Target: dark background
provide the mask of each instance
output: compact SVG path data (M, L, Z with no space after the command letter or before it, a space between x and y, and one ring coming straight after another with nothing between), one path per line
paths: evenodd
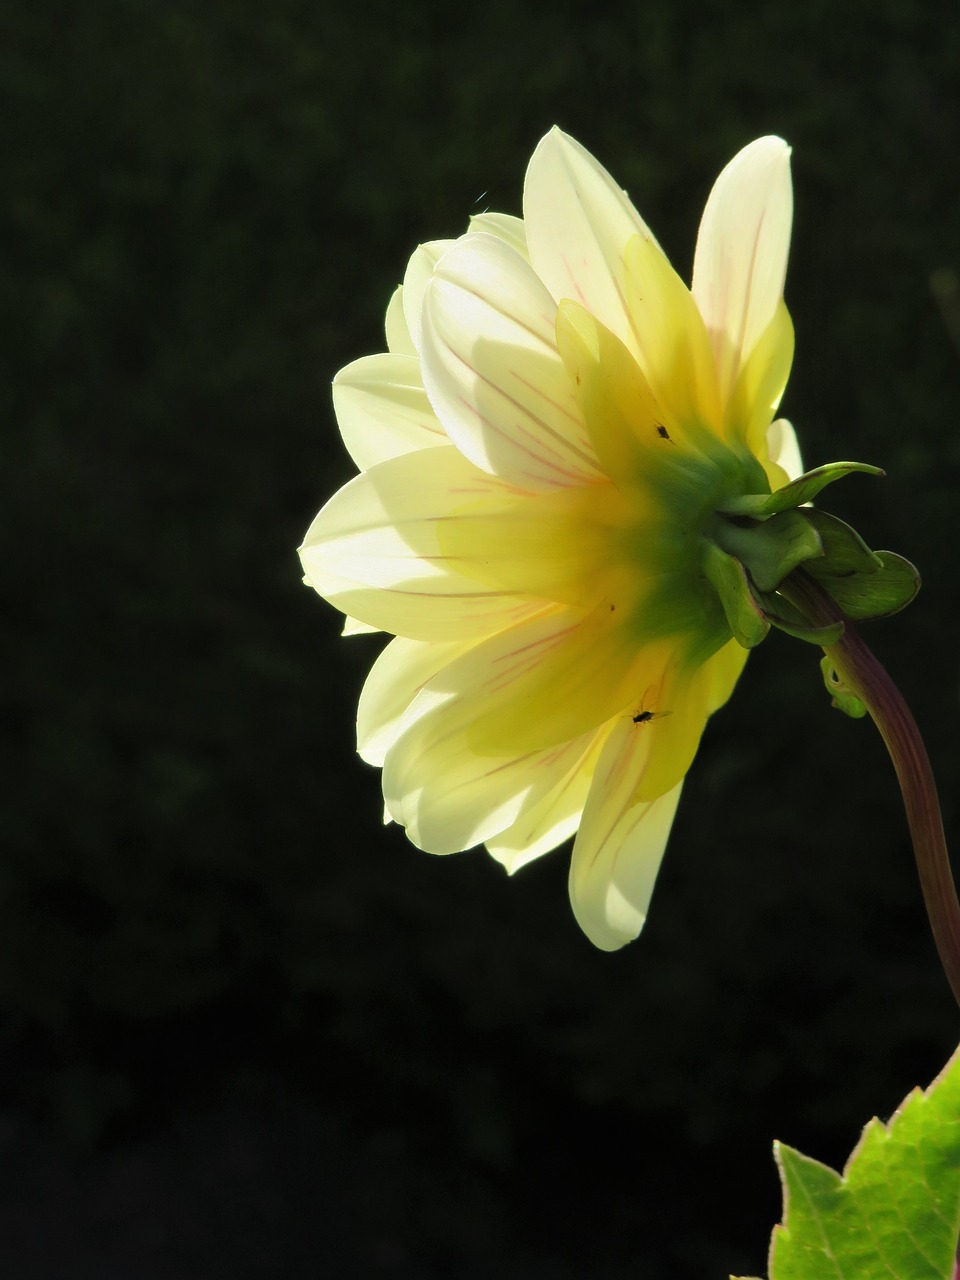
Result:
M4 6L0 44L2 238L0 384L4 429L0 971L0 1259L5 1280L190 1280L320 1276L526 1280L721 1277L761 1270L781 1197L769 1149L774 1136L840 1164L868 1119L935 1075L956 1043L957 1017L929 937L892 772L872 729L830 711L813 650L776 634L751 661L732 704L712 723L687 786L645 934L616 956L592 951L567 907L565 850L509 879L481 852L433 860L381 825L378 775L353 755L354 701L379 641L339 638L340 617L300 584L295 548L318 505L353 472L331 417L328 383L342 363L382 347L382 311L417 241L459 233L477 208L518 212L526 158L555 121L583 142L628 189L684 276L688 275L701 205L718 170L751 137L777 131L793 144L797 212L787 294L798 332L795 372L784 404L811 464L851 457L884 466L888 479L846 481L823 504L921 565L926 587L908 613L869 632L921 721L942 787L947 831L957 833L959 580L956 568L960 301L939 305L930 275L960 268L960 24L923 0L620 3L604 18L585 4L307 2L51 1Z

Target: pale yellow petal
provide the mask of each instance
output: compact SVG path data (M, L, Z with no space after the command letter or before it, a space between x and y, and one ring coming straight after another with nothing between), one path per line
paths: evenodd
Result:
M599 475L573 386L557 350L555 332L556 306L528 264L505 242L487 234L463 236L437 266L425 295L420 356L425 387L440 420L457 447L479 467L521 487L540 490L581 484Z
M362 634L378 634L379 628L371 626L356 619L346 616L341 634L345 637L349 637Z
M416 356L416 350L403 313L402 286L398 286L390 298L385 317L385 334L388 351L395 354Z
M727 702L744 668L749 652L732 639L708 661L710 685L707 697L707 706L708 714L712 714Z
M578 740L541 752L511 752L502 756L478 755L472 747L469 716L464 704L454 701L434 705L424 714L413 717L386 755L383 776L384 799L393 818L404 826L413 843L429 852L441 854L459 851L491 839L514 824L527 804L535 804L565 776L586 750L590 739Z
M741 365L734 388L727 404L725 433L730 440L745 440L750 451L762 460L765 455L767 431L784 392L792 366L794 351L794 328L785 304L781 301L774 312L774 317L756 342L748 359Z
M705 326L690 292L656 243L648 238L634 237L625 248L625 290L636 334L638 362L672 436L694 438L705 429L718 435L723 421L716 370Z
M450 443L431 406L422 384L418 360L412 356L385 353L364 357L348 365L337 374L333 384L333 401L342 437L350 455L360 470L398 455Z
M454 242L451 238L422 243L410 257L402 285L401 302L407 330L415 351L419 351L420 345L424 293L437 263Z
M771 463L782 471L788 481L798 478L805 470L796 433L791 423L787 419L779 418L771 424L767 432L767 447Z
M710 711L714 688L713 670L709 662L690 671L682 660L677 659L666 664L658 682L652 684L644 697L644 710L653 711L654 717L635 726L637 731L650 739L650 757L638 790L638 799L651 801L671 790L683 779L696 754Z
M635 236L653 237L624 191L614 181L603 167L578 143L555 127L539 144L529 164L524 185L524 222L531 263L557 302L566 297L581 303L636 354L636 342L624 290L624 254L627 243Z
M404 717L411 703L423 687L447 664L462 653L473 642L468 640L451 643L432 643L396 638L387 645L372 667L361 692L357 715L357 751L367 763L381 767L386 753L396 740L405 726Z
M788 145L778 137L763 137L744 148L722 171L707 201L700 226L694 266L692 291L711 337L724 396L734 384L740 367L772 320L783 293L792 220L792 191Z
M652 742L644 733L651 725L636 725L627 717L615 724L601 752L586 801L572 855L569 882L570 897L576 920L593 944L605 951L615 951L636 937L642 929L680 795L681 784L650 803L639 802L637 797L647 766Z
M472 216L469 223L469 233L491 234L502 240L528 261L526 235L523 220L515 216L492 212L486 212Z
M670 642L662 641L638 648L633 627L619 622L605 601L586 615L567 608L551 608L508 630L486 639L443 670L421 696L458 705L469 722L471 743L478 753L501 757L512 752L540 750L596 730L614 715L638 701L644 688L659 677L667 662Z
M500 481L476 469L454 448L437 448L389 459L360 474L333 496L312 523L299 553L308 583L343 612L371 626L416 639L449 640L470 635L480 637L505 626L530 612L530 604L451 566L452 557L444 550L442 539L447 523L472 505L485 500L502 501L509 491Z
M606 736L605 728L595 735L584 755L550 791L535 803L525 803L514 824L486 843L487 850L511 875L573 836L578 827L598 755Z
M669 435L664 435L663 411L658 405L638 365L623 343L578 303L566 299L559 304L557 319L557 341L560 354L577 389L590 438L603 471L621 489L632 487L644 471L644 461L653 449L669 447Z

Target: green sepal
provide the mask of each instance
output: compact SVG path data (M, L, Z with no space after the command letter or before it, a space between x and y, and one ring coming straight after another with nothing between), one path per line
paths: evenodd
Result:
M733 636L742 647L750 649L759 645L769 632L770 627L753 595L747 573L742 563L733 556L726 553L713 542L705 540L703 545L702 562L703 571L718 595Z
M823 549L823 557L819 562L806 566L812 575L819 578L821 574L832 576L844 576L852 572L866 573L881 568L882 562L879 555L871 550L851 526L834 516L811 506L798 513L818 531Z
M768 622L773 626L796 638L806 641L819 647L826 647L837 643L844 632L844 625L842 621L820 627L811 625L801 612L781 595L755 590L754 595Z
M760 591L773 591L798 565L824 554L821 539L815 527L798 511L784 511L762 522L738 523L724 519L717 525L714 535L721 548L742 562Z
M824 657L821 661L820 665L827 691L831 694L832 706L836 708L851 718L858 719L864 717L867 712L866 706L858 697L847 690L840 679L829 657Z
M824 465L805 473L769 495L749 494L733 498L722 508L726 514L751 516L760 520L777 513L798 507L809 502L824 488L835 481L857 472L878 476L885 475L882 469L855 462L839 462Z
M901 610L914 599L920 587L920 574L912 563L895 553L884 551L875 553L881 565L870 572L831 573L829 568L813 562L804 567L823 586L846 616L855 621L863 621L889 616Z

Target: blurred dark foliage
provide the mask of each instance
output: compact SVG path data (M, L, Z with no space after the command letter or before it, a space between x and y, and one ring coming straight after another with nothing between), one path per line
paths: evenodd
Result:
M347 360L382 347L382 309L417 241L459 232L479 207L518 212L524 165L538 138L556 121L587 145L630 191L683 274L688 272L701 204L720 166L754 135L778 131L794 145L797 216L787 293L799 339L785 410L798 426L808 463L862 457L890 473L831 489L827 506L921 566L926 588L908 613L870 632L924 727L941 783L948 831L957 834L959 581L952 555L960 474L956 273L960 267L960 14L913 0L619 3L603 17L584 3L421 4L150 0L5 5L0 61L3 178L0 379L4 429L2 698L4 803L0 816L0 1250L5 1280L348 1276L548 1278L699 1277L760 1270L780 1201L769 1145L775 1136L837 1164L867 1119L937 1073L956 1040L956 1014L929 939L892 772L872 731L830 711L813 651L775 636L752 660L733 702L711 725L685 794L645 935L619 955L598 955L580 935L567 908L563 851L509 880L481 853L432 860L380 825L378 777L352 754L355 696L379 642L340 639L338 617L301 585L294 550L316 508L351 472L330 411L328 381Z

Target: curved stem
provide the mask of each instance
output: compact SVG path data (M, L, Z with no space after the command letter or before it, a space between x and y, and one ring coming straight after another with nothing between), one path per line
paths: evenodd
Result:
M930 762L914 718L893 681L834 602L809 576L798 570L780 587L816 626L843 620L846 628L838 643L823 648L843 685L863 702L886 744L900 784L926 908L941 962L958 1004L960 1000L960 906L949 861L936 786Z

